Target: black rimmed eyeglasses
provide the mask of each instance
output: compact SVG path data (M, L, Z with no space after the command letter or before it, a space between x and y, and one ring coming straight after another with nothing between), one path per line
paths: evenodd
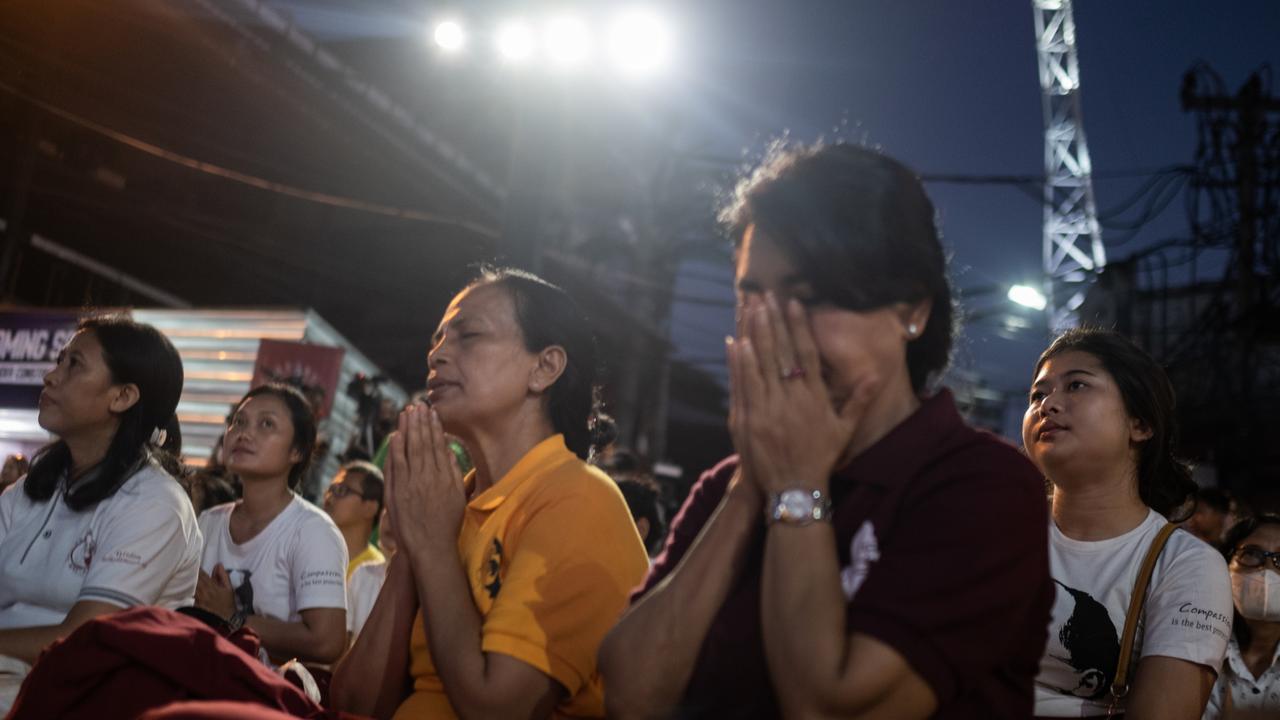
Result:
M365 500L370 499L365 497L362 491L350 486L345 483L337 483L335 484L330 484L326 490L326 494L330 494L336 499L341 499L345 497L353 495Z
M1276 570L1280 572L1280 552L1269 552L1255 546L1246 546L1241 548L1235 553L1234 558L1238 565L1245 568L1260 568L1269 560L1271 564Z

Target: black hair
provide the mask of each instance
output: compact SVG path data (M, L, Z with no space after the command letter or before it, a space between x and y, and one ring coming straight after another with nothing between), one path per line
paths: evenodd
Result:
M592 450L617 435L613 423L603 413L598 382L600 371L596 342L588 319L575 301L562 289L533 274L513 268L483 268L478 278L467 287L494 285L507 291L514 302L516 324L520 327L526 350L536 353L554 345L563 348L566 355L566 365L561 375L547 391L550 420L556 432L563 434L567 448L584 460L590 457Z
M360 497L364 500L377 501L377 511L374 516L373 523L377 526L384 504L384 493L385 481L383 472L372 462L358 460L345 463L340 467L340 471L349 475L355 473L362 476Z
M906 359L913 389L919 393L949 365L955 325L955 306L947 273L947 263L935 222L935 210L915 172L877 150L842 143L796 147L775 143L759 166L739 183L719 217L738 248L748 228L754 226L776 242L814 291L813 300L863 313L900 302L933 301L922 334L908 343Z
M248 399L264 395L276 397L282 401L288 410L293 427L293 439L291 448L299 453L300 459L291 466L289 476L289 488L296 490L302 482L312 459L317 439L317 423L310 404L302 392L292 385L274 382L257 386L244 395L236 405L231 417L233 419Z
M189 472L186 477L186 485L187 491L197 515L210 508L237 500L238 493L223 473L209 467L205 467Z
M1150 438L1142 442L1137 465L1138 493L1143 503L1174 521L1186 518L1172 517L1178 510L1184 508L1197 491L1190 465L1175 455L1178 438L1175 390L1163 367L1132 341L1116 332L1099 328L1083 327L1068 330L1058 336L1042 354L1036 364L1033 378L1047 360L1066 352L1084 352L1096 358L1116 383L1128 415L1142 423L1151 434Z
M1229 565L1240 544L1261 525L1280 525L1280 515L1269 513L1260 513L1255 515L1247 516L1237 522L1225 533L1220 549ZM1233 633L1242 652L1248 649L1252 638L1251 632L1245 620L1236 608L1233 626Z
M1197 508L1202 505L1219 513L1224 514L1229 513L1231 499L1229 494L1220 488L1213 487L1199 489L1195 497Z
M653 478L645 473L619 473L614 477L634 520L647 519L650 528L649 535L644 541L647 551L651 554L662 545L666 534L664 515L660 500L661 490Z
M139 398L129 409L119 415L119 424L105 455L96 467L95 476L66 494L65 502L72 511L81 512L114 495L129 478L137 465L150 457L158 460L168 453L151 442L153 434L173 417L181 394L184 381L183 365L179 354L167 338L152 326L136 322L124 316L87 316L79 321L76 332L91 332L99 344L113 384L133 384L138 388ZM60 439L43 448L34 457L24 488L28 498L38 502L49 500L55 492L63 476L71 471L72 456L65 442Z

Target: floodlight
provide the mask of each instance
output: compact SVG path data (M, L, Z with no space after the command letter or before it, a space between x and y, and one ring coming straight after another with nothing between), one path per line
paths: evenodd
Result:
M1044 310L1047 306L1047 300L1041 292L1030 286L1024 285L1013 285L1008 292L1008 299L1020 305L1039 311Z
M517 21L509 21L499 28L496 36L498 51L505 60L513 62L519 62L525 60L532 54L534 47L533 34L524 23Z
M563 66L575 65L583 61L590 54L591 42L589 31L586 25L579 19L567 16L553 19L547 26L545 41L547 52L556 64Z
M461 25L457 21L447 20L437 24L433 32L433 40L440 49L450 53L461 49L465 43L465 34Z
M642 74L657 70L667 61L670 48L670 38L668 28L656 14L645 10L632 10L624 13L615 20L610 33L610 49L614 62L624 71Z

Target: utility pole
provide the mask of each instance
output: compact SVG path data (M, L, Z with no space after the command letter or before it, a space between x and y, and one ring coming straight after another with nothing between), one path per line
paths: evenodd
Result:
M1224 279L1233 279L1230 296L1235 302L1223 302L1227 309L1215 330L1222 335L1214 342L1231 347L1238 361L1224 375L1233 398L1231 414L1239 420L1239 438L1247 448L1265 447L1263 399L1274 392L1275 370L1273 360L1276 338L1272 315L1277 287L1271 279L1280 269L1280 238L1269 222L1280 210L1276 192L1280 187L1280 170L1274 148L1276 136L1280 136L1280 123L1273 123L1269 114L1280 113L1280 99L1266 94L1261 76L1255 71L1234 96L1226 92L1219 77L1202 65L1187 72L1180 92L1183 110L1198 112L1200 141L1197 151L1198 170L1191 183L1198 192L1235 194L1235 223L1230 222L1217 202L1213 219L1206 227L1197 216L1192 219L1197 244L1231 246L1233 262ZM1223 225L1231 227L1234 232L1222 231Z
M1259 155L1264 152L1269 126L1267 113L1280 112L1280 99L1264 95L1261 77L1255 71L1235 95L1208 91L1198 85L1196 72L1185 75L1181 93L1183 110L1200 112L1206 116L1216 113L1220 116L1211 121L1214 126L1209 138L1215 147L1201 147L1197 155L1226 155L1234 166L1235 177L1202 179L1196 182L1226 184L1235 190L1238 214L1235 242L1237 282L1236 293L1241 310L1253 307L1255 303L1267 299L1260 291L1257 271L1259 239L1258 226L1260 220L1257 194L1261 188ZM1224 154L1222 146L1224 140L1228 146Z

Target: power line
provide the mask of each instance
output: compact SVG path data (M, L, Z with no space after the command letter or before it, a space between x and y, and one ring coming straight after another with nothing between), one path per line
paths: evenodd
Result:
M280 183L226 168L173 152L107 127L33 97L0 81L0 89L25 100L57 117L151 156L209 175L270 192L327 206L407 220L456 227L489 239L498 239L498 231L470 221L417 210L394 207L347 197L311 191Z

